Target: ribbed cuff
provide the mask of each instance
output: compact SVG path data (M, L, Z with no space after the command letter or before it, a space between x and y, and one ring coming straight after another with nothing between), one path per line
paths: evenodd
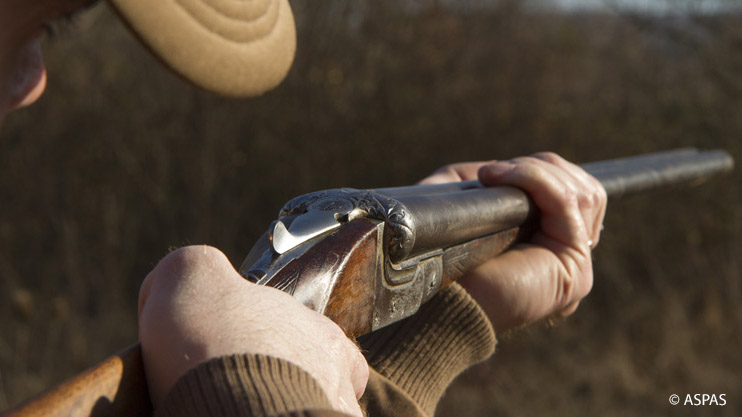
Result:
M187 373L179 379L155 412L155 417L168 416L231 416L264 417L280 414L287 414L297 410L320 409L331 409L330 403L317 382L306 372L297 366L287 361L263 355L242 354L220 357L201 364Z
M415 315L364 337L360 342L370 366L408 394L427 415L433 415L438 401L452 380L467 368L489 357L494 351L496 340L491 324L479 306L462 287L454 283L438 294L421 308Z

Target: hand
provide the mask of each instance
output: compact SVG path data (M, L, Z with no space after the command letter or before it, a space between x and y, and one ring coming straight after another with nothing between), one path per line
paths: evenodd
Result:
M461 277L459 281L482 307L490 319L497 332L524 325L548 317L569 315L575 311L580 301L591 290L593 279L591 251L598 242L606 207L606 193L598 181L577 166L552 153L540 153L527 157L516 158L509 161L500 161L454 164L443 168L421 182L428 184L477 179L486 186L516 186L528 193L540 210L539 229L528 242L519 244Z
M154 406L161 401L180 376L200 363L214 357L238 353L266 354L293 362L314 377L323 389L334 409L355 416L362 416L358 401L363 392L368 378L368 365L358 349L332 321L302 305L287 294L275 289L252 284L239 275L220 251L206 246L194 246L180 249L166 256L146 278L140 290L139 313L139 336L142 347L146 375Z

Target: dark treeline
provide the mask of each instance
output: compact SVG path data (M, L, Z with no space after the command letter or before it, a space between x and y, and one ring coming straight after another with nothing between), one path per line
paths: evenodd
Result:
M405 10L392 1L322 2L294 1L299 45L294 67L282 87L254 100L224 100L195 90L163 68L135 42L105 7L96 7L81 17L75 29L48 43L49 91L38 105L8 117L0 142L0 390L0 410L12 405L136 340L136 298L140 281L169 248L198 242L218 246L237 265L287 199L305 192L339 186L372 187L410 184L441 165L456 161L504 158L551 149L579 162L687 146L728 149L739 162L742 157L742 15L645 16L628 14L562 14L525 12L514 1L486 10L455 11L431 4ZM740 374L742 216L739 171L698 188L656 192L611 203L601 246L595 251L595 290L572 318L551 328L539 326L511 335L502 335L495 359L470 372L453 387L440 407L439 416L522 415L569 415L640 416L669 414L669 394L727 393L727 406L707 411L715 415L739 415L742 409ZM693 415L699 409L677 406L672 415Z

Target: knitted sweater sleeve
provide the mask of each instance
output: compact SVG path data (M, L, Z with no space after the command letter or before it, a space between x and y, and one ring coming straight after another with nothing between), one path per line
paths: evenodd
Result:
M494 332L489 321L479 306L462 287L454 283L438 294L421 308L415 315L362 338L360 342L375 377L369 379L368 387L362 401L370 416L400 415L409 416L433 416L438 402L455 377L471 366L488 358L494 351L496 341ZM391 413L390 410L401 410L405 413Z
M479 307L459 285L453 283L427 303L412 317L363 337L360 343L371 368L368 385L361 402L369 417L394 416L432 416L441 396L456 376L472 365L486 359L494 351L495 337L490 324ZM301 368L287 361L263 355L242 354L216 358L201 364L179 379L155 412L155 416L292 417L346 417L342 413L332 410L326 396L317 382Z

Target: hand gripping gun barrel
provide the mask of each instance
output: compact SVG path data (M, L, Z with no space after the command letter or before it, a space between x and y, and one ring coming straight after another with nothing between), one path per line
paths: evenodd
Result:
M361 190L346 188L315 192L292 199L281 210L278 217L249 253L239 271L249 281L287 291L305 305L327 316L337 323L350 335L357 336L373 331L414 314L420 306L438 291L465 273L507 249L530 234L535 226L536 208L524 191L510 187L484 187L476 181L455 183ZM693 149L678 150L585 164L583 168L598 179L611 197L682 183L702 180L712 175L733 169L733 159L724 151L700 151Z
M316 192L295 198L286 204L268 230L250 251L239 271L247 280L286 291L309 307L331 318L351 336L364 334L414 314L421 305L439 290L488 259L506 250L532 232L538 214L528 197L518 189L506 187L485 188L475 181L467 182L370 190L339 189ZM4 413L2 417L55 416L149 416L151 412L139 345L136 344L52 389ZM586 164L581 166L598 179L611 197L682 183L695 182L732 169L734 160L725 151L679 150Z

